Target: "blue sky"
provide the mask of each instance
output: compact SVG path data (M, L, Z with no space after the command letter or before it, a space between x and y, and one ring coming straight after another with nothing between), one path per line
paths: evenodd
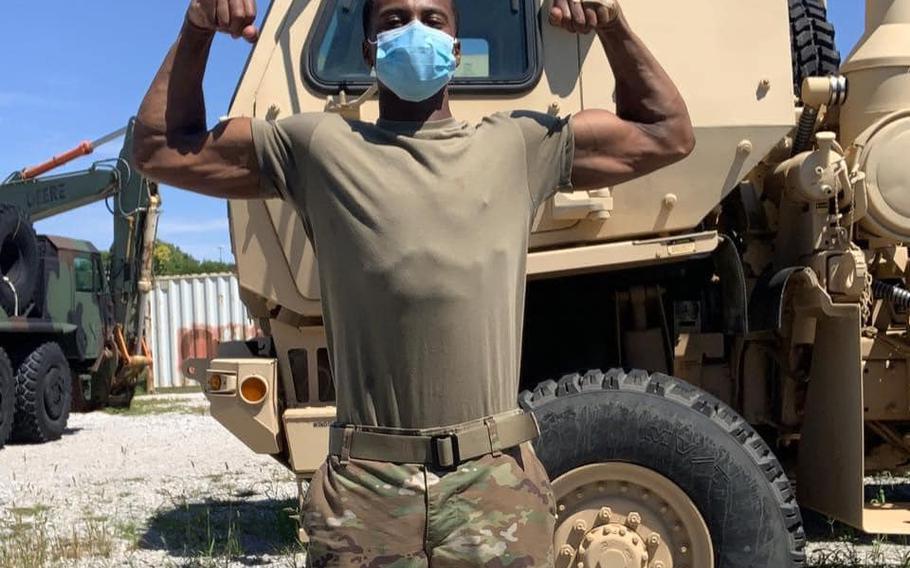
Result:
M156 0L152 2L121 0L94 0L87 2L17 0L3 0L6 21L15 23L5 26L0 85L0 132L4 138L0 155L0 177L75 146L79 141L94 139L122 127L135 112L148 85L179 29L188 0ZM173 242L199 258L219 259L220 246L227 261L230 253L225 202L163 187L164 211L158 237ZM222 36L216 40L205 84L208 116L211 124L225 113L249 51L248 44ZM103 204L97 204L37 224L39 232L88 239L103 249L110 245L112 220ZM845 56L863 32L863 0L829 0L830 16L837 29L839 47ZM112 157L120 151L118 141L67 167L71 169L85 168L94 160ZM260 14L265 14L267 2L260 0Z

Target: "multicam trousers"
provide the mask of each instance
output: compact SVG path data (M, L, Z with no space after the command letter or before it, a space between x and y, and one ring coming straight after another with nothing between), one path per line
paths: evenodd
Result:
M303 504L303 524L310 540L307 565L313 568L346 567L379 568L462 568L471 567L512 568L549 567L553 565L552 547L555 518L555 502L547 475L528 442L494 456L490 455L466 462L454 469L443 471L420 465L404 465L353 459L343 466L337 457L331 456L312 480Z

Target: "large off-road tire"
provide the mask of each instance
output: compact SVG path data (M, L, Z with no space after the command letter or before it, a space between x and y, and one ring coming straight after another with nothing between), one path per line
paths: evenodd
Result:
M835 30L832 24L828 21L826 8L823 0L789 0L789 15L790 19L794 85L794 92L799 98L803 79L810 77L837 74L840 67L841 58L835 43Z
M5 351L0 348L0 448L2 448L8 439L11 433L13 423L15 406L15 390L14 375L10 361Z
M16 309L21 313L33 299L39 280L39 258L37 240L34 230L29 220L17 207L10 205L0 205L0 306L8 314L13 315Z
M542 431L535 449L552 478L559 509L556 538L557 566L619 562L663 561L663 565L709 568L789 568L805 566L805 533L793 490L781 466L762 438L733 410L710 395L682 381L665 375L613 370L605 374L597 370L542 383L533 391L520 394L521 405L535 413Z
M16 404L12 438L15 442L28 443L42 443L59 439L65 430L71 408L72 392L72 376L68 362L60 346L52 341L40 346L29 354L21 364L16 375Z

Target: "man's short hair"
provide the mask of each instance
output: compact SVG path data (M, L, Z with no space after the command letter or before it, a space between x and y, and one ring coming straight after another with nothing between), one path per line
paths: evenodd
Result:
M371 31L372 17L376 0L364 0L362 15L363 29L364 37L368 39L371 37ZM459 26L459 14L456 0L449 0L455 17L454 26L457 34Z

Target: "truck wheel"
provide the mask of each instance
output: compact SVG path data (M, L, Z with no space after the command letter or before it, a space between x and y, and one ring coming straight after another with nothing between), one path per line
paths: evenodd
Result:
M523 407L534 412L542 430L535 447L552 480L558 511L555 539L558 567L592 566L718 568L788 568L805 566L805 539L800 512L789 481L769 447L738 414L712 396L684 382L666 375L614 370L568 375L558 382L547 381L519 397Z
M38 281L39 262L37 240L33 227L27 218L17 207L10 205L0 205L0 306L8 314L13 315L17 306L20 314L32 300Z
M838 74L841 58L835 43L835 31L833 25L828 21L826 8L823 0L789 0L789 13L791 29L791 42L794 84L794 92L799 98L803 79L808 77Z
M10 361L4 350L0 349L0 448L2 448L9 437L12 429L15 406L15 393L14 376Z
M71 371L66 357L58 344L50 342L40 346L29 354L19 368L16 377L16 406L12 438L17 442L34 443L42 443L55 440L60 438L66 426L70 412L72 392Z

